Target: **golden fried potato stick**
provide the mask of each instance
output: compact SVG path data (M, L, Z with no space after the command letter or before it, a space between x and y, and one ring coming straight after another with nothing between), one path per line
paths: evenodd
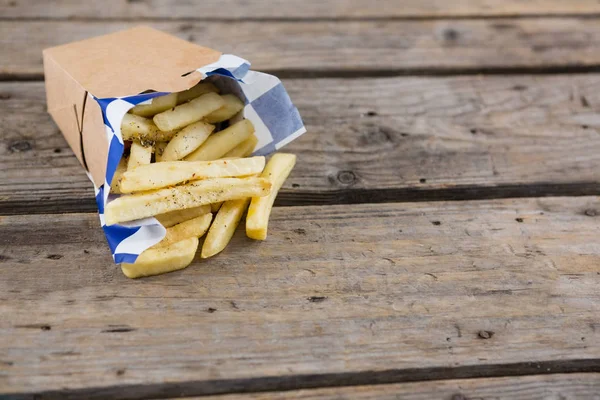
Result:
M203 215L167 228L167 232L163 240L154 246L154 248L161 247L165 247L190 237L195 237L200 238L205 234L211 225L212 217L212 213L208 213Z
M265 240L267 236L267 231L270 214L272 207L279 190L295 165L296 160L296 156L292 154L282 153L278 153L272 156L261 175L262 178L268 179L272 186L271 192L268 196L260 197L254 197L251 202L246 220L246 232L248 237L257 240Z
M131 145L129 158L127 166L127 170L129 171L133 170L138 167L144 165L149 165L151 161L151 157L153 152L153 146L149 145L143 145L138 141L134 141Z
M217 160L247 139L254 133L254 127L249 120L243 120L219 132L212 134L200 147L185 158L186 161L206 161Z
M164 150L167 146L169 142L163 141L162 141L155 142L155 146L154 144L155 150L155 162L161 162L162 160L162 156L164 152Z
M214 130L215 126L202 121L197 122L187 126L180 131L173 137L164 150L160 161L173 161L182 159L195 150L207 140L209 136Z
M206 116L203 120L212 124L222 122L230 119L231 118L244 108L244 103L236 96L232 94L229 94L221 96L224 101L224 106Z
M255 148L258 143L258 139L255 135L251 135L249 138L242 142L237 146L225 154L220 158L244 157L248 157L253 153Z
M155 115L152 120L161 131L171 131L180 129L195 122L199 121L209 114L224 106L225 102L217 93L210 92L186 103L177 106L173 108Z
M120 181L120 189L122 193L129 193L164 188L184 182L210 178L240 177L254 175L261 173L265 166L265 156L256 156L257 157L209 161L165 161L141 166L124 172Z
M250 197L244 199L232 200L224 202L217 214L214 221L210 227L206 238L202 247L201 256L203 258L211 257L222 251L230 241L240 221L250 202Z
M119 163L116 169L111 182L111 193L120 194L120 180L122 176L122 175L127 169L127 165L128 161L127 158L122 158Z
M201 82L189 89L178 93L177 96L177 105L187 102L196 98L202 95L210 92L219 93L219 89L213 84L209 82Z
M211 205L204 205L196 207L180 210L172 211L167 213L156 215L155 218L166 228L168 228L181 223L209 213L211 213Z
M190 265L194 258L199 242L198 237L191 237L165 247L153 248L148 249L141 253L134 263L122 263L121 268L124 275L130 278L137 278L141 277L161 274L185 268Z
M155 141L168 141L175 135L176 131L163 132L159 130L152 120L139 116L131 114L125 114L121 123L121 134L124 141L132 140Z
M106 225L111 225L121 222L131 221L166 213L172 211L186 209L223 201L248 197L259 197L268 195L272 185L267 179L255 177L247 178L218 178L195 181L185 185L128 195L124 195L106 204L104 216Z
M167 110L176 106L177 104L177 93L172 93L167 95L156 97L152 99L150 104L141 104L136 106L132 108L129 112L136 115L144 117L152 117L156 114Z

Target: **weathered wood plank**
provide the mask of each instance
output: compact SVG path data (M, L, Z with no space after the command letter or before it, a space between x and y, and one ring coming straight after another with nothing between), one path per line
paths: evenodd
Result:
M600 26L598 18L545 18L541 19L432 20L426 21L263 22L257 21L235 22L235 30L230 23L186 21L150 22L152 26L191 41L244 57L251 61L255 69L292 74L307 73L316 74L411 73L415 74L466 71L483 71L493 69L535 68L552 69L600 65ZM114 21L3 21L0 25L0 37L3 55L0 61L0 73L6 80L12 76L38 79L43 75L41 52L44 48L132 27L140 22Z
M271 400L282 399L299 400L330 399L341 400L345 399L414 400L457 400L480 399L509 400L556 399L600 399L600 374L594 373L586 374L561 374L514 377L468 379L381 385L359 386L266 393L239 394L203 397L194 399L211 400L230 400L234 399Z
M538 196L552 194L600 194L600 122L596 112L600 103L600 75L560 76L405 78L286 80L285 84L306 122L308 133L285 148L299 155L299 161L281 195L279 204L344 203L433 199ZM88 211L96 210L91 185L45 110L43 83L0 83L0 213Z
M598 293L600 253L600 197L582 197L434 203L274 208L267 243L251 242L239 231L225 253L176 273L130 282L112 262L94 214L1 217L0 222L0 297L0 385L3 393L34 393L48 390L73 391L73 397L113 396L124 397L195 395L246 390L274 390L323 385L357 384L422 379L465 378L507 373L570 372L600 372L600 297ZM371 382L361 381L364 372Z
M347 0L331 2L324 2L316 0L305 0L301 2L258 0L249 1L239 0L206 0L199 2L156 1L152 0L132 1L123 0L111 1L111 7L95 2L86 3L70 0L55 1L51 4L43 0L26 1L18 0L0 0L0 15L6 18L79 18L99 19L122 18L211 18L238 19L259 18L263 19L366 18L462 17L578 14L583 15L600 13L600 5L594 0L571 0L567 2L563 0L474 0L449 2L445 0L374 0L367 4L360 0Z

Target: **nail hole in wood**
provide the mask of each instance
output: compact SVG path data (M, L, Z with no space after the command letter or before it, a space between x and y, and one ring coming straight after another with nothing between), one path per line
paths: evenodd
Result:
M24 152L29 151L33 148L30 142L23 140L19 141L17 141L10 144L9 143L8 149L11 153Z
M495 333L495 332L492 331L482 330L478 332L478 337L482 339L489 339L493 337Z
M338 181L343 184L346 185L350 185L356 182L356 178L355 174L351 171L340 171L337 176Z

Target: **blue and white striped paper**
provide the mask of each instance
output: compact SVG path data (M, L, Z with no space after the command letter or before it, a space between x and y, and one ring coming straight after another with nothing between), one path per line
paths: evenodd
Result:
M297 109L292 103L280 80L274 76L250 70L250 63L242 58L231 55L222 55L218 61L197 70L223 89L225 93L234 93L244 100L245 106L243 111L244 117L252 122L255 128L255 134L259 140L254 155L266 155L272 153L301 135L306 131ZM167 234L165 229L154 217L123 224L107 226L104 220L104 206L117 196L110 194L110 184L124 150L120 127L123 116L134 106L149 101L153 98L167 94L164 91L116 98L94 98L101 107L109 146L105 183L96 190L96 200L98 205L101 223L109 244L115 263L133 263L139 254L160 241Z

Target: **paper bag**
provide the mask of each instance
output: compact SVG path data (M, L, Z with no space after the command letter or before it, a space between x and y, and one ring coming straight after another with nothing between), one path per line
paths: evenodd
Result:
M258 142L253 155L268 155L306 132L300 116L279 79L274 76L250 70L250 63L239 57L196 45L147 27L140 27L47 49L43 53L48 110L90 178L94 185L101 223L116 263L133 262L141 252L162 240L167 230L153 217L125 224L106 226L103 219L104 206L116 196L110 194L110 184L124 149L120 127L123 116L134 106L149 101L155 97L188 89L204 79L210 80L225 93L234 93L245 102L243 116L253 123Z

